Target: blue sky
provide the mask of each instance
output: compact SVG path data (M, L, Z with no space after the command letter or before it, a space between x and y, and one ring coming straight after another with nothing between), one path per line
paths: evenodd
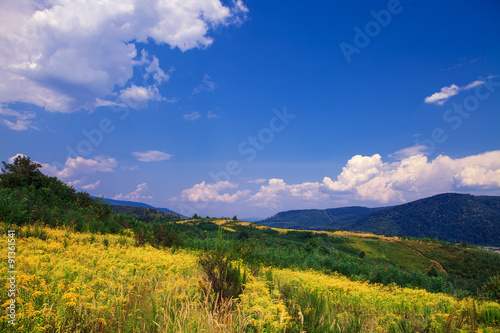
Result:
M43 170L90 194L166 207L187 215L266 217L284 210L306 208L327 208L351 205L380 206L402 203L443 192L500 195L500 29L498 1L476 1L432 2L407 0L306 3L302 1L112 1L59 1L41 2L24 0L0 4L0 161L6 161L22 153L43 164Z

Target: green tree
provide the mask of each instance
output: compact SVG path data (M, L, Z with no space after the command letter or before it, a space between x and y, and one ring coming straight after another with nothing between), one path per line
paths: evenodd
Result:
M21 155L18 155L14 160L12 164L9 164L4 161L2 162L3 166L2 170L2 174L0 174L0 187L5 188L12 188L23 187L32 185L36 185L40 186L42 184L37 184L44 175L39 169L43 166L41 164L31 161L29 157Z
M236 214L232 219L233 221L237 221L238 220Z

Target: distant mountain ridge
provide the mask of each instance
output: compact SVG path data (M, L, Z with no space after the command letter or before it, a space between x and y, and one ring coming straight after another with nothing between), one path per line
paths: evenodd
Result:
M323 230L330 229L370 232L400 236L407 236L423 238L431 237L450 242L466 242L477 245L500 246L500 196L477 196L466 194L446 193L400 205L389 207L374 208L358 207L346 207L322 210L298 210L282 212L259 222L265 226L295 229Z
M178 215L182 217L186 217L169 209L165 208L158 208L144 203L131 201L116 200L107 198L103 198L104 201L111 204L112 205L121 206L138 207L149 208L162 211L165 212ZM95 198L97 197L92 197Z
M258 222L267 226L276 228L295 229L324 230L329 228L334 229L338 229L347 227L360 218L380 210L385 209L385 207L377 208L369 208L357 206L353 206L349 207L345 207L321 210L319 209L295 210L281 212L273 216Z

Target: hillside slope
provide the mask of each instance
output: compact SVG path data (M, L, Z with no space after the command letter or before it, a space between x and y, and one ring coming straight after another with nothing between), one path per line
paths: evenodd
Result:
M423 238L431 237L450 242L466 242L477 245L500 246L500 197L492 196L475 196L467 194L447 193L396 206L379 208L349 207L321 210L297 210L281 212L260 222L261 224L272 227L294 229L323 230L331 229L370 232L382 234L391 234L397 236L407 236Z
M137 218L137 220L149 223L153 222L155 219L168 220L179 220L184 218L183 216L173 213L167 212L154 208L133 206L111 205L111 209L116 213L128 215L131 215Z
M465 241L472 244L481 245L500 246L500 197L478 196L463 194L447 193L388 208L360 218L348 227L349 230L372 232L384 234L389 233L396 236L431 237L450 242L460 242Z
M137 207L149 208L166 212L184 217L184 216L173 211L167 208L158 208L144 203L131 201L117 200L107 198L103 198L104 201L112 205L120 206Z
M355 206L351 207L345 207L322 210L316 209L300 210L296 210L281 212L273 216L259 222L259 223L270 227L292 229L322 230L331 229L345 229L360 218L385 208L370 208Z

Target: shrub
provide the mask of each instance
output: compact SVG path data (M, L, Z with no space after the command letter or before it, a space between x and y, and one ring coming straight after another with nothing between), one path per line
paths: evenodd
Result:
M235 257L229 252L228 245L223 239L222 234L222 229L218 231L217 244L215 250L207 251L199 258L199 262L206 276L207 282L210 284L209 291L206 289L202 290L206 293L211 291L214 295L212 298L213 306L218 308L224 303L239 296L243 291L243 286L246 281L246 271L240 267L240 264L236 264L231 260Z
M484 284L482 289L484 294L485 293L487 297L497 300L497 301L500 300L500 275L499 275L492 277Z

